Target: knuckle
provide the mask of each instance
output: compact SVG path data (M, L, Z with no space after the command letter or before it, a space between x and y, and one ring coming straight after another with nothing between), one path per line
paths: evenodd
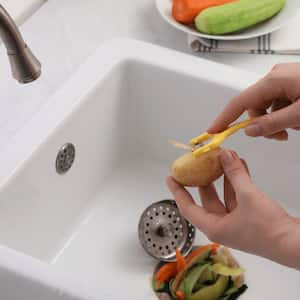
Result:
M274 114L270 113L272 114L268 114L263 117L262 120L261 126L262 126L264 132L265 134L265 132L269 134L272 130L276 129L277 126L276 121L274 117Z
M295 115L296 127L299 128L300 128L300 100L298 100L296 104L295 102L294 110L293 111Z
M277 71L273 70L267 74L264 79L264 82L270 86L272 86L276 84L280 79L280 76Z
M243 170L243 169L242 165L237 165L227 168L226 173L232 177L235 177L240 175Z
M269 73L265 76L265 80L269 83L271 84L277 82L282 79L285 75L286 73L285 68L286 70L286 64L284 63L279 63L274 65Z
M252 183L248 184L250 185L244 186L238 186L236 190L237 196L238 198L243 199L253 199L259 197L261 193L258 191Z
M283 67L284 67L285 64L283 63L277 63L272 67L271 72L273 71L277 71L281 69Z

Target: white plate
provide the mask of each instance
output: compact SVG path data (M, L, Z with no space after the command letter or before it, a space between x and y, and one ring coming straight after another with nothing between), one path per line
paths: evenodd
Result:
M271 19L265 22L259 24L241 32L225 35L211 35L203 34L199 32L191 26L188 26L181 24L174 19L171 14L172 0L155 0L157 8L162 17L170 24L178 29L187 33L196 36L204 38L220 40L237 40L248 39L270 33L279 29L283 26L287 24L290 20L298 14L300 10L300 0L287 0L286 5L282 11Z

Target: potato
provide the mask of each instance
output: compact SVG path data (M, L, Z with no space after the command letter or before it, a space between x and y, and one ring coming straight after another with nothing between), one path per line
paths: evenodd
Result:
M219 155L222 150L221 147L213 150L203 154L202 153L199 157L195 157L192 152L188 152L180 157L173 163L172 168L172 175L175 180L185 186L195 187L200 186L206 186L210 184L219 178L223 173L222 166L219 157Z

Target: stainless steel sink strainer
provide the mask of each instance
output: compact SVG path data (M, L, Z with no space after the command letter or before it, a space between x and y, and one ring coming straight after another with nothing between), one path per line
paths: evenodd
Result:
M69 171L69 170L72 166L74 162L76 150L75 152L75 146L71 143L66 143L60 148L56 158L56 169L57 173L62 175Z
M174 200L165 200L151 204L144 212L140 218L138 231L141 244L147 253L158 260L167 262L176 260L176 249L178 248L184 256L188 254L192 248L195 237L195 227L181 216Z

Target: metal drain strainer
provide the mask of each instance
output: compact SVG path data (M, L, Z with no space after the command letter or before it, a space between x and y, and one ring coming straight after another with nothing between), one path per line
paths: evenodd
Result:
M181 253L185 256L191 250L195 237L195 227L181 216L174 200L164 200L152 204L142 214L139 224L139 239L143 247L149 255L161 261L172 261L176 260L176 248L180 249Z
M67 143L61 147L57 155L56 162L56 170L58 174L64 174L69 171L69 170L72 166L74 162L75 156L75 146L71 143Z

